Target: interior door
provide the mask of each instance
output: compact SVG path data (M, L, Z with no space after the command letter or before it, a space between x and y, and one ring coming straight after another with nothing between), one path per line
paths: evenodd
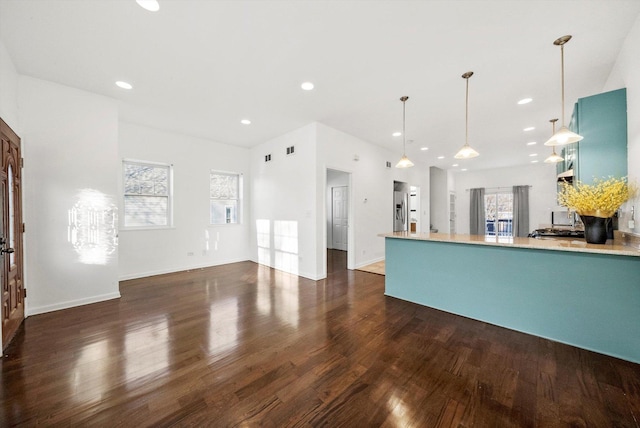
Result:
M24 319L23 261L23 254L22 237L23 233L21 191L21 166L20 139L2 119L0 119L1 148L2 152L1 158L2 166L0 173L0 200L2 207L2 212L0 216L0 277L2 293L2 340L3 348L7 346Z
M341 186L339 187L332 187L332 248L338 250L347 251L348 221L348 186Z

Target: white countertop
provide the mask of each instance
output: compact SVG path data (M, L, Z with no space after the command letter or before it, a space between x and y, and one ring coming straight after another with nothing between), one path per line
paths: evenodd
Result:
M394 232L379 234L378 236L389 238L430 241L465 244L497 246L549 250L592 253L640 257L640 250L633 247L616 244L613 240L609 240L606 244L587 244L584 239L558 238L545 237L541 238L499 237L488 237L481 235L465 235L459 234L453 235L442 233L425 233Z

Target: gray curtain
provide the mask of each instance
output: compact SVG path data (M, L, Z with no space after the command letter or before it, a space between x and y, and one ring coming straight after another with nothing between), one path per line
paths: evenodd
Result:
M530 231L529 228L529 186L513 186L513 237L527 237Z
M484 204L485 188L475 188L470 190L470 234L475 235L485 235L485 206Z

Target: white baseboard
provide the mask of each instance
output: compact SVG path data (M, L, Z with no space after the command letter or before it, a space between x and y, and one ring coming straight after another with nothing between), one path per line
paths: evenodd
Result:
M195 265L170 268L136 273L123 275L119 276L119 281L122 281L147 277L172 273L181 272L197 269L201 269L211 267L228 264L241 262L246 261L251 261L243 258L244 259L235 259L225 260L214 263L207 263Z
M355 269L361 268L361 267L365 266L385 260L385 256L381 257L356 264Z
M118 290L118 292L111 293L88 297L86 298L62 302L50 305L32 307L27 304L25 316L29 316L46 313L94 303L120 298L121 296Z

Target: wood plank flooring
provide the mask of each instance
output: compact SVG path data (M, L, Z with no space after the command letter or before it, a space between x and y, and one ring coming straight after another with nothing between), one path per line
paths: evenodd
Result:
M345 269L345 252L329 252L330 275L318 283L249 262L121 282L122 299L29 317L5 352L1 363L0 426L197 426L462 427L638 427L640 419L640 365L589 352L384 296L384 276Z

